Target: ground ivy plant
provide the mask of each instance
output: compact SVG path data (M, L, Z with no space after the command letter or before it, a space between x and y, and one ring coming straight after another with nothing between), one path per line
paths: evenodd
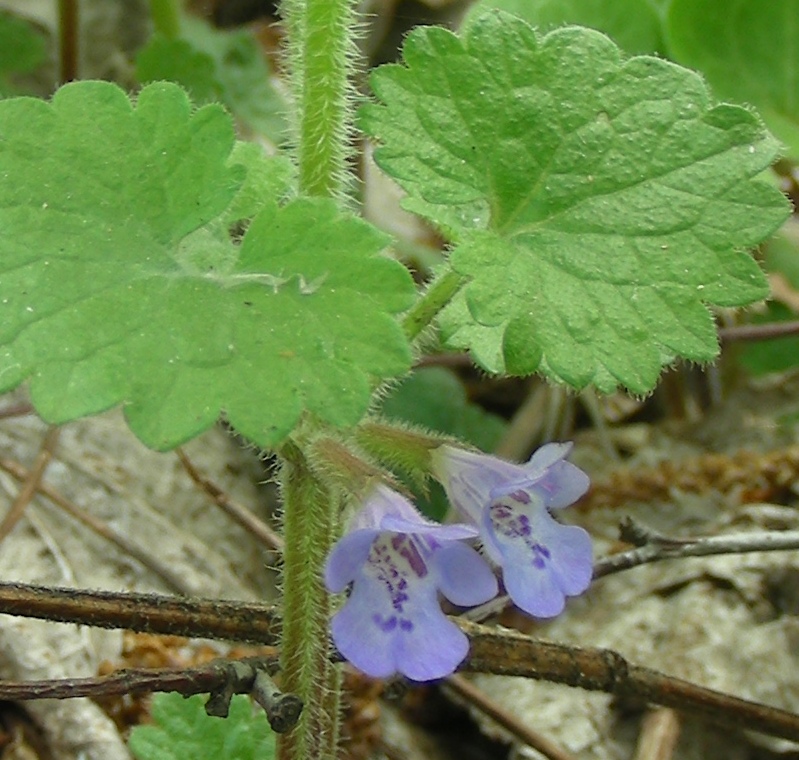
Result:
M153 82L131 96L109 82L68 83L49 101L16 97L0 103L0 391L28 382L34 406L47 421L58 423L122 405L133 433L155 449L169 449L209 428L222 414L241 435L279 456L284 510L282 685L306 703L301 722L278 743L282 760L336 757L340 676L327 635L353 664L377 677L399 672L419 681L446 676L467 656L468 642L440 611L439 593L458 605L476 605L496 595L498 572L515 604L535 617L553 617L591 582L591 545L587 533L552 518L586 491L587 476L567 460L568 444L546 445L525 466L508 463L435 436L409 430L369 413L386 382L409 373L417 341L436 329L444 346L465 349L489 373L536 374L574 389L651 391L663 367L680 358L709 363L719 352L712 307L743 306L768 295L765 277L747 250L766 239L788 215L787 202L764 173L781 149L752 109L716 102L699 75L657 57L629 57L599 32L573 26L542 34L516 17L495 10L471 19L460 35L438 28L416 29L405 41L402 63L380 67L370 79L376 99L354 114L350 81L355 23L351 0L284 0L294 134L291 152L273 157L236 140L231 119L219 104L195 107L178 84ZM404 206L438 227L449 242L449 256L431 283L419 292L405 268L388 254L388 236L353 214L347 160L356 126L377 142L376 161L407 193ZM390 471L439 479L462 522L440 526L419 514ZM164 39L178 36L176 4L152 2ZM337 612L335 595L348 589L350 595Z

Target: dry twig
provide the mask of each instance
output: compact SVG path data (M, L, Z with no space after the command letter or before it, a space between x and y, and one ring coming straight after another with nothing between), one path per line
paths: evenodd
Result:
M184 578L175 572L150 551L115 530L106 523L69 500L56 490L39 481L37 491L57 506L103 538L114 544L122 551L135 559L162 579L171 589L180 594L191 594L193 589L188 586ZM0 467L18 480L27 482L31 477L30 472L16 461L0 457Z
M185 470L190 477L213 501L220 508L229 516L247 530L261 543L268 548L278 551L282 551L284 545L282 537L245 507L235 502L218 486L200 473L182 449L178 448L176 452Z
M446 686L478 709L511 734L518 740L536 750L550 760L575 760L574 756L546 737L536 731L512 714L505 710L474 684L462 676L457 674L449 677L446 681Z
M645 668L630 664L619 654L610 650L567 646L538 640L517 632L483 626L458 618L453 619L471 640L471 650L461 670L532 678L613 694L628 701L662 705L702 716L710 721L799 741L799 715L725 694ZM84 591L0 583L0 612L10 614L106 627L122 627L140 631L237 640L273 644L278 640L279 617L275 607L260 604L196 599L177 599L151 594L132 594ZM0 699L7 698L0 683ZM15 698L21 698L15 683Z
M51 460L58 441L59 431L58 427L50 426L47 431L33 466L24 482L20 491L0 524L0 542L7 537L22 517L27 506L33 498L48 465Z

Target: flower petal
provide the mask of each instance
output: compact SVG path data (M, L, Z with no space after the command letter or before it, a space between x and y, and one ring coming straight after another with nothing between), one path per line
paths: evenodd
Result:
M590 484L588 476L579 468L565 460L573 447L572 442L566 443L549 443L539 448L524 467L534 487L544 498L545 506L549 508L562 508L575 502L587 491Z
M438 540L457 540L475 538L479 532L472 526L461 524L454 524L443 526L427 519L417 510L411 502L399 493L382 484L378 484L366 500L348 528L351 533L359 530L388 531L400 533L427 535L434 537Z
M381 520L381 528L388 531L428 536L438 541L450 541L475 538L480 532L472 525L458 524L443 525L425 520L413 521L403 517L388 515Z
M325 567L325 585L331 592L336 593L343 591L355 578L368 558L373 541L378 535L378 531L365 529L355 531L344 536L333 547L328 557Z
M431 562L437 574L439 590L453 603L460 606L474 606L488 601L498 594L498 585L494 573L479 553L467 545L459 543L449 543L433 554Z
M536 617L553 617L563 610L565 597L582 593L590 583L592 572L592 551L590 537L581 527L561 525L550 516L540 499L520 500L512 494L495 499L486 511L484 522L494 548L501 556L504 583L510 597L519 608Z
M421 681L437 679L452 673L468 652L468 639L441 611L437 596L437 574L430 572L423 556L424 546L414 537L385 533L376 538L371 550L369 560L355 579L351 596L332 620L331 629L336 646L345 658L362 671L375 677L386 677L398 671L411 679Z
M542 473L549 467L556 463L565 459L571 451L573 447L573 442L567 442L563 443L553 442L544 445L537 449L531 457L525 468L532 472L535 471Z

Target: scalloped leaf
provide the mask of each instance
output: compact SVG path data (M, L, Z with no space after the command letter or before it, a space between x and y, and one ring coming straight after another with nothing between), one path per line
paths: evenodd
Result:
M287 113L289 108L285 99L272 84L269 66L264 54L250 30L227 31L214 28L204 21L188 14L181 17L181 38L170 40L156 33L139 52L136 59L136 76L139 81L145 83L162 80L169 80L180 84L187 89L195 103L221 102L240 120L250 128L279 144L285 143L288 135Z
M453 347L476 347L475 358L489 371L523 374L535 371L579 389L591 384L606 392L620 384L639 394L653 389L662 367L678 356L705 363L718 352L714 322L706 305L738 306L767 296L765 276L744 250L770 235L788 215L788 203L772 184L756 177L774 160L779 146L753 112L732 105L714 105L700 77L674 64L651 57L626 58L610 39L590 29L566 28L541 37L527 23L501 12L475 19L462 40L444 29L426 28L410 34L404 48L404 65L383 66L372 75L373 88L384 105L369 105L362 110L362 126L381 141L375 160L409 192L404 206L443 228L456 243L450 266L470 280L461 295L443 315L442 329Z
M663 53L665 46L660 16L649 0L480 0L470 7L466 23L492 9L505 11L515 15L544 32L566 24L574 24L589 27L607 34L624 50L632 54Z
M120 88L104 82L81 82L62 87L50 104L28 98L0 101L0 318L0 390L8 390L29 378L33 403L44 418L56 424L123 403L132 430L152 448L168 449L204 431L224 412L236 429L262 447L276 444L291 431L305 410L339 427L356 423L367 409L372 380L402 374L410 367L410 350L393 314L408 307L414 296L413 282L404 267L381 254L388 238L360 219L341 214L331 200L295 200L281 207L275 202L256 202L252 191L271 187L279 199L285 187L285 163L275 162L275 179L270 185L259 159L257 174L236 203L252 151L235 151L232 124L219 105L193 111L183 89L165 82L143 88L134 107ZM235 212L258 211L239 246L234 244L226 228Z
M133 755L139 760L204 760L272 760L275 756L275 737L262 710L254 711L249 697L235 694L231 702L229 716L224 719L209 716L205 713L203 696L197 695L187 698L175 693L160 693L153 696L151 710L155 725L136 726L132 729L129 744Z

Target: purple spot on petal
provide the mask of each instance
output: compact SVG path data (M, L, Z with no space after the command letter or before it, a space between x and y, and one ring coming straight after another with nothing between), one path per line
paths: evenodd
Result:
M523 504L529 504L531 500L530 496L525 490L519 490L509 494L509 498L513 499L513 500Z
M411 534L395 534L385 533L379 535L373 543L367 562L368 572L384 589L395 613L402 615L409 600L409 591L413 583L430 574L424 558L426 551L423 543L419 543L419 537ZM374 620L384 630L388 630L384 626L389 624L391 620L383 621ZM396 620L392 625L396 627Z
M400 533L392 536L391 541L392 548L406 560L410 568L420 579L427 575L428 571L427 567L411 535Z
M397 618L393 615L384 620L382 616L378 614L374 614L372 617L373 622L384 632L387 633L393 630L397 625Z
M547 547L537 542L533 533L530 517L525 513L515 510L513 505L498 501L491 504L489 508L489 514L492 526L496 535L512 541L522 541L530 553L530 564L537 569L544 569L547 565L547 561L551 559L551 552ZM513 498L513 494L505 498Z
M401 619L399 623L401 631L410 632L413 630L414 626L413 622L407 619Z

